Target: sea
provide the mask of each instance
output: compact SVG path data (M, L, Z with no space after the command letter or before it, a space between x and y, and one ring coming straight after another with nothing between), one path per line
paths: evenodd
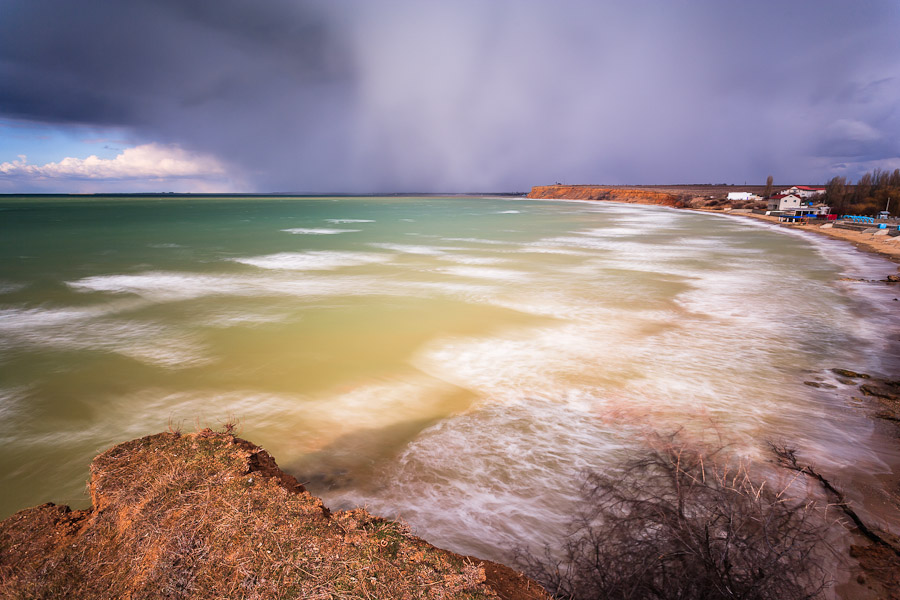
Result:
M364 506L373 514L405 520L421 538L461 553L504 561L515 547L552 543L566 527L586 474L613 470L652 435L713 436L735 454L765 463L770 441L789 443L802 458L843 485L859 509L879 517L875 484L900 463L895 444L878 430L856 387L840 381L833 367L887 376L897 373L898 290L877 282L897 266L838 242L742 218L636 205L497 197L64 197L0 197L0 517L48 501L86 508L88 467L95 454L123 441L160 432L236 426L240 436L261 445L333 510Z

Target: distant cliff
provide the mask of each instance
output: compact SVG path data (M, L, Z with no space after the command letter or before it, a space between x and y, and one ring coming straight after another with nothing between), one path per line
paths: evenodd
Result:
M534 186L527 197L539 199L601 200L627 203L661 205L680 208L688 206L690 200L689 196L661 191L637 188L631 189L582 185L550 185L550 186Z
M438 549L412 535L404 524L375 517L360 509L332 513L291 476L284 473L264 450L232 435L205 430L191 435L164 433L121 444L99 455L91 465L90 493L93 507L83 511L47 504L19 512L0 523L0 598L200 598L333 598L550 599L539 585L507 567Z

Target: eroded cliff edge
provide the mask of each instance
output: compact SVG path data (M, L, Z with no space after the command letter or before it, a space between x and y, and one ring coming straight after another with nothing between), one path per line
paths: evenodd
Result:
M0 523L0 598L342 598L549 599L541 586L503 565L465 557L437 548L412 535L403 524L375 517L360 509L332 513L292 477L279 469L270 455L244 439L207 430L192 434L163 433L120 444L96 457L91 466L90 493L93 507L80 512L50 503L19 512Z
M691 197L686 195L648 189L631 189L585 185L551 185L547 186L534 186L527 197L541 199L603 200L616 202L660 205L681 208L688 206Z

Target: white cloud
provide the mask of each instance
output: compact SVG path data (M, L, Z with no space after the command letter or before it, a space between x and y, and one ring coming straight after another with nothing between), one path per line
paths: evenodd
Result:
M105 159L92 155L84 159L71 157L42 165L28 164L26 156L20 155L16 161L0 163L0 175L5 177L42 180L50 179L83 180L154 180L220 178L226 173L224 166L214 157L191 153L176 146L169 146L152 143L125 149L122 153L111 159Z

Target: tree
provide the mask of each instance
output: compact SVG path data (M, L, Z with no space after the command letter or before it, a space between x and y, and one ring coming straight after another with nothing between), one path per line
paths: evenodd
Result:
M805 494L792 498L786 486L772 486L772 480L754 478L747 465L723 459L723 449L690 447L677 442L674 437L658 439L650 448L614 472L589 474L584 485L582 508L574 515L570 532L560 552L547 548L543 557L528 555L519 561L558 598L573 600L605 598L638 598L652 600L791 600L821 598L827 575L822 563L827 546L824 519Z
M846 212L847 206L847 198L846 181L844 177L834 176L828 183L826 187L824 202L831 207L836 214L841 214Z
M773 176L769 175L767 178L765 192L763 197L768 198L772 195L773 189Z

